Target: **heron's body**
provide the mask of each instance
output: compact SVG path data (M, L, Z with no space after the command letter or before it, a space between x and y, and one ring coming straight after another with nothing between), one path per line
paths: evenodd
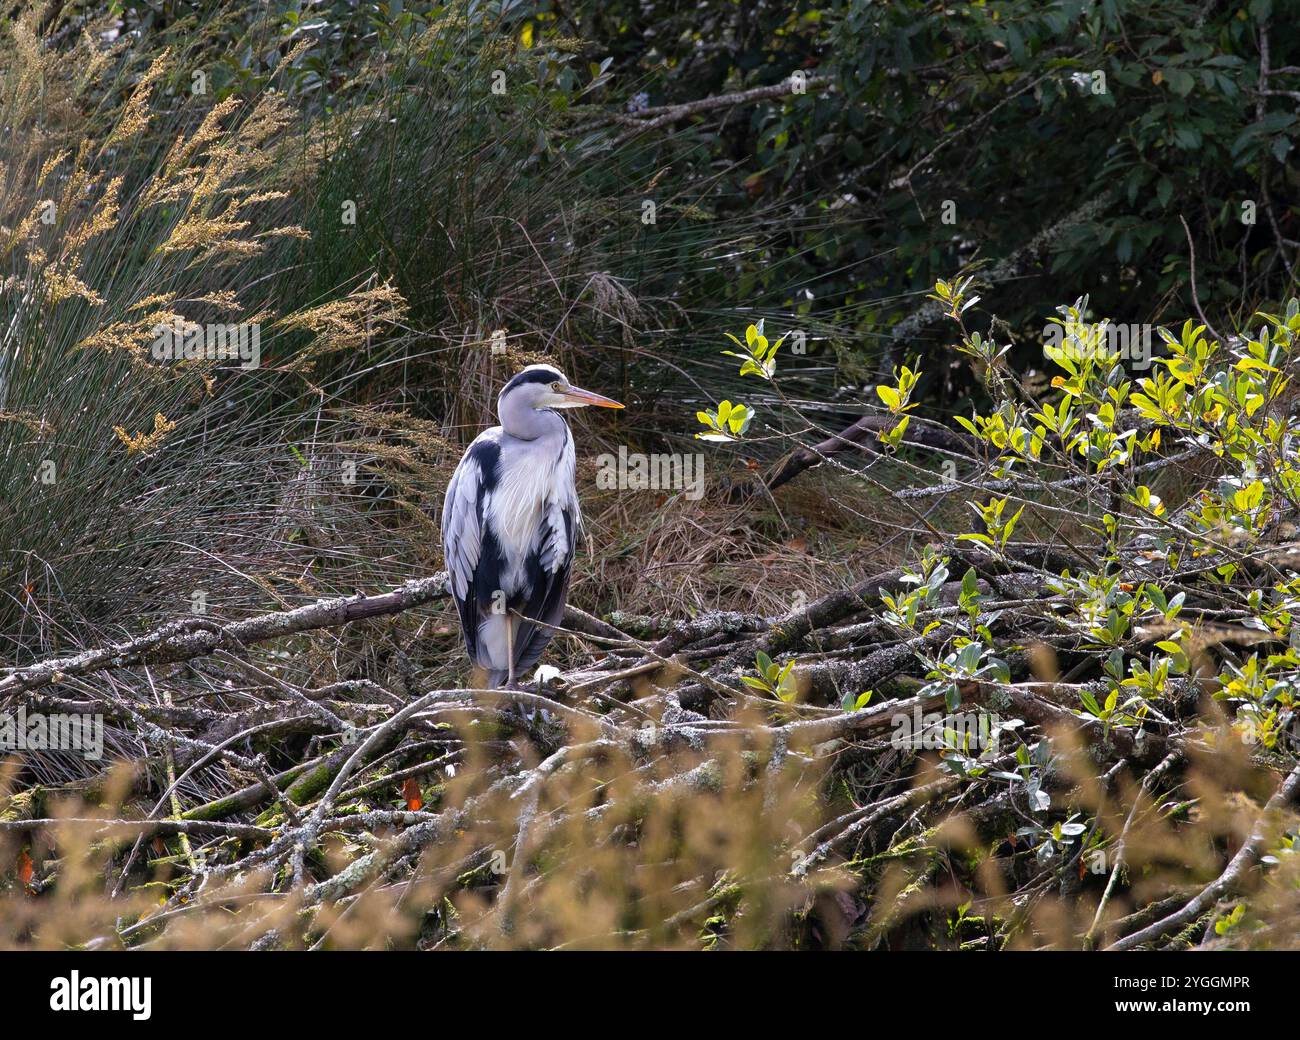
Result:
M468 447L449 484L443 510L442 533L451 591L459 612L470 661L487 672L486 681L493 688L510 683L537 664L562 619L581 520L575 482L575 451L568 425L555 408L592 404L620 407L602 397L572 388L558 371L548 366L530 366L508 383L497 400L501 425L486 430Z

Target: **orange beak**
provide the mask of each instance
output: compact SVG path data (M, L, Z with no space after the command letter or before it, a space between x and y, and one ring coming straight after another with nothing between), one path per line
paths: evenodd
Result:
M593 406L606 408L621 409L626 406L611 399L587 390L576 387L572 387L562 395L568 400L572 402L574 407L585 406Z

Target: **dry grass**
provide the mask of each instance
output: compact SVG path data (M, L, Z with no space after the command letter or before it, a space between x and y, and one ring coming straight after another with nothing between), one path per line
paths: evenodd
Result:
M849 844L842 865L821 865L804 879L794 873L808 839L854 803L824 798L846 767L809 771L794 758L780 770L770 767L772 748L744 737L649 760L596 744L598 732L576 733L574 765L545 779L525 842L516 846L521 799L497 781L502 767L539 764L533 744L498 737L476 711L445 713L441 756L453 747L456 766L426 771L413 793L392 781L339 807L307 869L316 876L335 874L418 823L437 826L439 838L396 858L384 878L321 905L308 889L278 889L270 869L213 879L198 895L178 901L166 897L185 888L194 854L210 868L229 861L245 844L235 837L197 837L188 852L174 836L151 839L128 891L110 900L103 879L116 877L136 832L129 824L94 827L89 821L128 818L136 776L128 767L106 772L88 800L86 786L29 790L0 802L0 824L53 817L29 844L21 831L0 831L0 861L7 864L8 891L0 894L0 948L116 947L121 939L145 949L207 949L255 945L323 949L447 948L838 948L845 945L899 948L979 948L991 928L1004 935L1007 949L1075 948L1092 929L1108 871L1037 869L1016 845L1017 815L1009 805L993 812L940 798L893 812L889 841ZM1221 850L1244 842L1271 788L1245 755L1221 754L1189 764L1183 783L1191 799L1171 804L1139 791L1125 773L1105 781L1084 746L1063 754L1059 791L1072 790L1070 808L1097 818L1097 848L1111 850L1123 839L1129 883L1104 910L1094 932L1100 942L1132 927L1145 911L1182 902L1217 873ZM1300 865L1291 854L1217 908L1218 919L1246 898L1251 913L1232 929L1208 934L1201 944L1296 949ZM949 784L931 756L921 755L912 781L878 786L870 799ZM266 828L284 821L270 808L252 822ZM765 733L762 715L751 715L752 734Z

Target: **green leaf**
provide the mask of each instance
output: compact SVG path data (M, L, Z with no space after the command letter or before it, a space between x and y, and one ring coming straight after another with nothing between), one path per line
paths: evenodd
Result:
M1181 69L1173 68L1166 68L1164 75L1165 80L1173 92L1182 98L1186 96L1195 88L1195 80L1191 73Z

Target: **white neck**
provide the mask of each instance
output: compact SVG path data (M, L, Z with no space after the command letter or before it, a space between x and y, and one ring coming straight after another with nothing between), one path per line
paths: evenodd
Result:
M511 436L523 440L535 440L550 434L561 433L567 425L557 412L547 409L537 409L514 393L498 400L498 416L504 431Z

